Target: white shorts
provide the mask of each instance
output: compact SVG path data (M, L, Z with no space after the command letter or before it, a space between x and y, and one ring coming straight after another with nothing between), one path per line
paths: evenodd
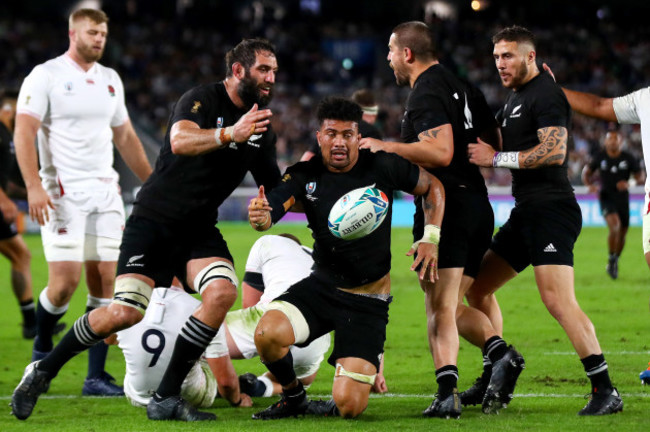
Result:
M650 210L650 193L645 193L645 205L643 208L646 210L643 215L643 253L646 254L650 251Z
M117 261L119 254L119 247L125 222L124 205L117 184L100 190L84 191L70 191L61 196L59 190L47 190L56 209L49 209L49 220L41 229L41 233L46 261Z
M254 357L258 355L254 341L254 335L257 324L266 310L268 303L247 308L228 312L225 320L229 331L235 343L242 354L247 359ZM298 378L305 378L317 372L319 367L330 347L330 333L320 337L304 348L300 348L295 346L291 347L294 370Z

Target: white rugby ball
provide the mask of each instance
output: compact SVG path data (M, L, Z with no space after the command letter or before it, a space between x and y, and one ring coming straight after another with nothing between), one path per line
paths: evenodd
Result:
M382 191L372 186L368 186L352 190L338 199L330 211L328 218L328 226L330 231L335 237L347 240L357 239L365 236L373 232L384 220L389 208L389 201L387 195Z

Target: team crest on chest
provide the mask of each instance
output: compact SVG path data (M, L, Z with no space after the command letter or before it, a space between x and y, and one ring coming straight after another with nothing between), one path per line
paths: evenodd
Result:
M115 97L115 90L113 86L112 85L108 85L108 91L111 97Z

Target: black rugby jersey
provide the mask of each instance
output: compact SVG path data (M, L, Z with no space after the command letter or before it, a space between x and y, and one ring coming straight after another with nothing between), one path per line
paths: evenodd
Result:
M406 143L416 142L421 132L449 123L453 130L454 152L450 166L428 170L437 176L446 188L452 185L470 188L487 193L485 183L477 165L469 163L467 155L468 144L475 142L482 131L496 127L496 121L483 95L479 89L453 75L450 71L440 64L435 64L419 75L407 100L401 126L401 138Z
M252 135L247 142L231 143L227 147L197 156L185 156L172 153L169 134L173 124L181 120L193 121L202 129L233 126L247 110L240 109L233 104L227 93L223 82L194 87L183 95L174 107L169 121L167 133L153 172L143 186L136 198L133 214L164 222L180 221L190 219L194 221L216 222L219 206L241 182L248 171L252 173L256 183L270 190L279 183L280 173L276 162L275 135L270 128L262 134Z
M276 223L286 212L283 204L293 198L302 205L315 242L313 256L315 262L314 274L340 287L347 288L357 287L378 280L390 271L391 255L390 251L391 239L392 202L393 190L400 190L410 193L417 186L419 175L419 168L399 156L382 152L373 153L366 150L359 150L359 160L350 171L345 173L334 173L327 170L320 156L313 157L310 161L298 163L288 168L279 186L267 195L272 209L272 220ZM345 194L355 189L373 185L385 193L390 203L389 211L380 226L367 236L353 240L345 240L335 237L328 229L328 215L335 202Z
M511 92L504 106L496 116L501 125L504 151L520 151L527 150L538 145L539 141L537 134L538 129L549 127L563 127L568 129L571 115L571 108L563 92L550 75L542 72L516 91ZM530 169L512 169L512 192L517 204L532 200L560 199L574 196L572 188L568 178L567 167L569 158L568 152L562 165L546 166Z
M628 195L628 190L619 191L615 185L622 180L628 181L632 173L637 173L640 169L639 164L636 158L626 151L621 151L618 157L612 158L604 150L600 152L590 161L589 166L592 172L599 171L601 183L600 197L611 197L619 194Z

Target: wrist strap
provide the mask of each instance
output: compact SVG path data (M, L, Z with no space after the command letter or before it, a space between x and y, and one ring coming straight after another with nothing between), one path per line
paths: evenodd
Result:
M417 250L420 243L430 243L438 245L440 240L440 227L432 224L427 224L429 225L425 225L423 237L412 244L411 250Z
M234 130L234 126L230 126L225 128L219 128L215 129L214 136L216 142L219 148L224 147L233 141Z
M513 169L519 169L519 152L495 152L492 163L493 167L497 167Z

